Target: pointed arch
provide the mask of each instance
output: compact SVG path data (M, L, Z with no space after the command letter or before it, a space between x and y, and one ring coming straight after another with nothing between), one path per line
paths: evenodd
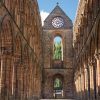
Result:
M0 84L1 83L3 84L1 90L5 92L5 96L9 93L10 96L11 94L11 89L12 75L12 65L13 67L12 60L12 53L13 49L12 51L13 47L13 28L11 20L8 15L9 14L5 14L2 19L1 24L1 30L0 37L1 35L0 39L1 37L0 41L1 43L0 47L1 45L1 50L2 54L3 54L1 58L1 62L0 75L1 80ZM3 58L4 54L6 55L5 58ZM10 56L7 56L8 55Z
M12 28L13 30L12 26L11 21L9 17L10 16L5 15L2 21L1 34L1 45L2 49L6 52L11 52L12 50L12 49L13 43L12 45L13 41L13 32Z
M64 80L62 75L60 74L55 74L53 77L53 82L54 90L62 90L63 88L63 80Z

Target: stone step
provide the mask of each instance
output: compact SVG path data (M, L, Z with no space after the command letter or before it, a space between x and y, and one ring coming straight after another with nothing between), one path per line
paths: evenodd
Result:
M42 100L76 100L74 99L39 99Z

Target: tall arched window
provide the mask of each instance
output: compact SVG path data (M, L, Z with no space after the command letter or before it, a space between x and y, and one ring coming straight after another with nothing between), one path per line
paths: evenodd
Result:
M53 50L53 59L58 60L63 60L63 51L62 38L60 36L56 36L54 39Z

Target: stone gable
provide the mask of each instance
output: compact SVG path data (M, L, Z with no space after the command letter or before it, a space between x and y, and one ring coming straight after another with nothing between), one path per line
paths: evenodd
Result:
M71 20L59 6L57 5L53 10L48 16L45 20L44 23L43 29L53 29L54 30L55 29L52 24L52 22L53 18L57 17L61 17L64 21L64 23L63 27L59 28L60 29L71 29L73 25L72 26L72 21Z

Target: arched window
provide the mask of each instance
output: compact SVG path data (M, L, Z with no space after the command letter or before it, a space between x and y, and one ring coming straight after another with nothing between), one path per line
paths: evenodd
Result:
M54 83L54 90L62 90L62 80L58 78L55 78Z
M63 51L62 38L60 36L56 36L54 39L53 50L53 59L58 60L63 60Z
M53 92L54 98L58 99L63 98L63 85L64 85L63 81L64 79L62 75L58 74L57 74L52 77L54 77L53 80L53 84L54 94Z

